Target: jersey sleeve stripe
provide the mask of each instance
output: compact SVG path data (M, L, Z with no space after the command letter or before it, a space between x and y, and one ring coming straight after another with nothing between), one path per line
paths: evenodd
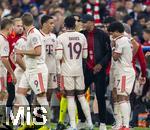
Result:
M55 51L64 50L62 49L55 49Z
M43 82L42 73L38 73L38 77L40 85L41 92L45 92L44 86Z
M43 45L38 45L33 48L35 48Z
M83 48L83 50L87 50L89 48Z

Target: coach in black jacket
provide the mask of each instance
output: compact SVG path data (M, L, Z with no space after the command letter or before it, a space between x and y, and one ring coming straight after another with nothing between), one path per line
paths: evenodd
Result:
M88 57L85 63L84 64L84 71L86 90L88 86L90 86L93 82L95 83L96 91L96 95L98 102L99 116L100 122L100 126L99 130L106 130L106 124L105 126L106 118L106 105L105 101L106 83L106 68L111 59L111 55L110 40L109 36L106 33L94 26L94 20L93 16L89 15L84 15L82 20L83 20L85 31L82 31L82 33L86 36L88 44Z

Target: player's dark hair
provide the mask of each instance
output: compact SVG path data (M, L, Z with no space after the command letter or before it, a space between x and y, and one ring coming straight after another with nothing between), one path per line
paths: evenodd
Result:
M1 30L6 29L7 26L12 25L13 25L13 21L7 18L5 18L1 20L0 25Z
M69 16L65 18L64 22L64 26L69 29L74 29L75 28L75 24L76 20L75 20L74 16Z
M111 32L116 32L123 33L125 29L124 28L123 24L119 22L113 22L113 24L112 22L108 28L108 31Z
M42 25L48 21L49 19L53 19L53 17L48 15L44 15L43 17L42 15L41 21L41 25Z
M24 25L27 26L33 25L34 19L32 15L32 14L27 12L26 14L25 12L21 18Z

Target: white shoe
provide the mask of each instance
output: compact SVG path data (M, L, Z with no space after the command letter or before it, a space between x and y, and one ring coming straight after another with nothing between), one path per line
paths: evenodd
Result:
M107 130L106 124L104 123L100 123L99 130Z
M86 121L84 122L79 121L78 126L77 124L77 128L78 130L83 129L89 128L89 127Z

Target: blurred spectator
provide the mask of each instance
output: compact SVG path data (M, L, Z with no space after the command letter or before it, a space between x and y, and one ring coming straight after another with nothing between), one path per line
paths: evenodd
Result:
M27 12L30 11L30 0L22 0L22 4L21 7L23 11L23 12Z
M37 28L39 28L39 11L37 6L35 5L37 4L31 4L30 7L30 11L34 18L34 26Z
M125 4L125 8L126 8L128 14L132 13L133 11L133 2L130 0L126 0Z
M17 7L13 7L11 10L11 14L13 18L17 18L21 17L22 13L22 11L19 7L15 6Z
M134 19L129 15L127 15L123 18L123 22L127 24L128 24L131 28L134 22Z
M144 43L143 45L146 46L150 46L150 27L149 29L145 29L143 33Z
M127 15L127 11L125 7L119 7L116 11L115 17L117 21L118 21L122 22L124 17Z
M143 40L143 36L142 38L143 31L146 27L146 18L145 14L139 14L137 19L134 23L132 27L132 31L131 29L132 33L132 35L135 36L135 35L138 36L139 39L141 43L145 42Z
M6 16L10 14L11 11L10 8L9 2L7 0L3 0L1 3L2 9L3 7L3 12L1 16L1 18Z

